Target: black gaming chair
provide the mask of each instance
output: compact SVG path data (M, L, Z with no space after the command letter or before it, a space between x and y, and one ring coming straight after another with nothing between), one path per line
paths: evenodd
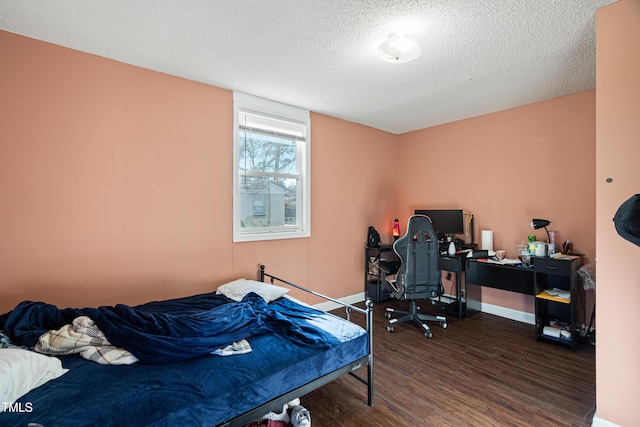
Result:
M446 316L421 314L415 300L424 299L434 303L433 299L442 295L443 288L441 282L439 243L430 218L424 215L415 215L409 218L406 235L394 242L393 249L401 260L401 264L396 277L395 283L389 282L391 296L398 299L410 301L410 311L401 311L390 308L386 309L385 318L390 319L386 330L392 333L395 324L413 320L425 330L425 336L431 339L432 333L425 321L437 321L443 329L447 327ZM391 318L395 312L405 316L395 319Z

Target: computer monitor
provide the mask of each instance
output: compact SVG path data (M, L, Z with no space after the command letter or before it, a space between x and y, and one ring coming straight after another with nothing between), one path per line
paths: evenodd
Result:
M441 239L447 234L465 235L463 210L454 210L450 209L444 210L440 210L416 209L415 214L425 215L430 218L437 233L439 239Z

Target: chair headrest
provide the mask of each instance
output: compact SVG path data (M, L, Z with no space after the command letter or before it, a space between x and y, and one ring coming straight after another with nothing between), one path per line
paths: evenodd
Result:
M407 229L407 235L413 236L417 235L419 240L420 240L424 237L426 233L435 237L435 231L432 223L429 217L422 215L415 215L410 217L408 222Z

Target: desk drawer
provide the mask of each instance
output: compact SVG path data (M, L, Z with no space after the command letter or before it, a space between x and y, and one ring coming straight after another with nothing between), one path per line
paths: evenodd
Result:
M450 272L459 273L464 270L464 265L465 261L458 257L440 257L440 266L441 270L449 271Z
M497 264L471 260L468 260L466 278L467 283L531 295L535 295L534 288L534 273L532 269Z
M571 276L572 272L572 262L569 260L565 260L549 258L534 258L534 271L540 273L544 273L556 275L567 276Z

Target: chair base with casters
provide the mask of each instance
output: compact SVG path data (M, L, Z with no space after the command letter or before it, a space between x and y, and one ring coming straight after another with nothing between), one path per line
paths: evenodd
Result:
M446 316L430 315L420 313L420 307L417 306L416 300L410 300L410 311L402 311L391 308L386 308L385 316L389 321L387 328L388 332L394 332L394 324L406 322L413 320L417 324L424 329L426 338L432 338L432 332L429 326L424 322L431 321L438 322L441 328L446 329L448 325L447 323ZM392 314L397 314L405 315L398 318L392 319Z

